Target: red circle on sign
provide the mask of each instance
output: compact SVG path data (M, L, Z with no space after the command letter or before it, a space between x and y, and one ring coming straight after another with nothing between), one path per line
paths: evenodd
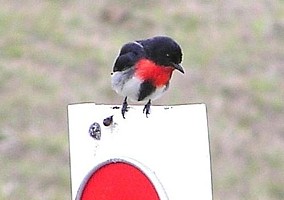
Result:
M119 162L114 163L110 163L103 166L98 169L90 176L85 185L82 189L80 200L159 200L159 197L157 191L147 176L136 167L131 165L127 163Z

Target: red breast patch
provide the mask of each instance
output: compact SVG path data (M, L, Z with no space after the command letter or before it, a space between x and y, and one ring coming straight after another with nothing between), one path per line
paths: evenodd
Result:
M151 80L156 87L159 87L167 84L169 81L172 75L173 70L175 70L171 67L165 66L160 66L151 61L147 59L141 59L136 65L136 69L135 76L142 80Z

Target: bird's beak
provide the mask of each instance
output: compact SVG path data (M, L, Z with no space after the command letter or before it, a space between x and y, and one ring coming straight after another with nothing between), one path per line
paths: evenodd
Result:
M179 71L184 74L185 73L183 67L179 64L172 63L172 64L174 68L175 69Z

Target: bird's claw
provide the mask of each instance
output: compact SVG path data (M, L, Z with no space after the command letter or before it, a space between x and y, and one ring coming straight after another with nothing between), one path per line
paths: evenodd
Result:
M148 116L150 113L151 102L150 99L146 105L145 105L143 109L143 113L145 113L147 118L148 118Z
M122 115L122 116L125 120L125 113L128 111L128 107L127 98L125 98L124 102L123 102L121 111Z

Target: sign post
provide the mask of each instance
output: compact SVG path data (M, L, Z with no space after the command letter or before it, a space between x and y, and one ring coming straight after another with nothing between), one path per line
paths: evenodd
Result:
M143 106L131 106L126 114L126 119L122 118L119 105L98 105L91 103L68 105L68 113L72 193L72 200L87 200L94 199L117 200L121 199L126 200L135 199L152 200L159 199L163 200L170 199L195 199L212 200L212 190L209 143L206 108L205 104L198 104L167 106L151 106L151 113L148 118L142 113Z

